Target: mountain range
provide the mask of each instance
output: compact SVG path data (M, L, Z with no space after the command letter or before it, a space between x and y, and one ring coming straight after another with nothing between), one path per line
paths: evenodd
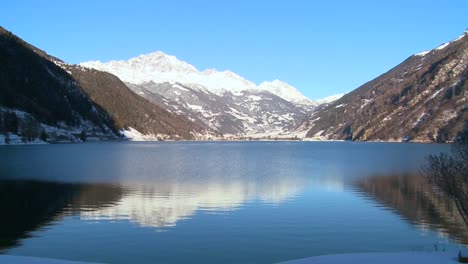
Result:
M0 141L7 142L47 142L130 139L139 140L196 139L252 139L281 138L317 140L399 141L452 141L459 132L467 128L467 85L468 37L466 32L456 39L432 50L413 55L399 65L373 80L346 94L335 95L313 102L292 86L280 80L266 81L258 85L233 72L210 69L200 71L188 63L160 51L125 60L108 62L90 61L75 65L69 64L27 43L0 26Z
M316 105L313 101L306 97L295 88L282 81L276 80L269 82L264 82L257 86L257 85L233 72L229 71L218 71L214 69L208 69L201 72L191 65L184 61L178 59L174 56L168 55L160 51L140 56L124 61L112 61L105 63L98 61L83 62L79 65L82 66L112 73L125 82L138 85L150 82L158 83L173 82L177 82L194 86L202 86L211 92L218 94L222 94L226 92L238 92L248 90L267 91L294 103L306 105Z
M151 103L134 93L117 77L108 73L91 70L75 65L70 65L25 42L10 32L0 27L0 131L4 143L29 142L37 140L51 142L119 139L124 137L122 132L136 130L152 139L195 139L200 134L207 133L202 127L181 116L171 113L164 109Z
M108 72L117 76L126 83L128 87L138 94L152 102L174 113L188 117L191 121L201 124L206 128L226 137L245 137L288 136L317 104L305 96L292 86L279 80L264 82L258 85L230 71L218 71L211 68L200 72L193 66L174 57L159 51L147 55L143 55L124 61L112 61L105 63L94 61L81 63L80 66Z

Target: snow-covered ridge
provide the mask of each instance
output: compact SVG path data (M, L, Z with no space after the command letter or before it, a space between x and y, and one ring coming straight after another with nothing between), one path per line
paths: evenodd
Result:
M98 70L109 72L117 76L125 82L138 85L150 82L159 83L169 82L173 83L177 82L191 86L196 85L200 85L212 92L217 94L221 94L227 91L232 92L238 92L248 90L266 90L282 98L291 102L308 105L314 105L315 103L289 84L278 80L270 82L264 82L258 86L254 83L231 71L219 71L215 69L209 69L202 71L197 70L195 67L184 61L178 59L174 56L168 55L160 51L132 58L128 60L112 61L108 62L92 61L81 63L81 66Z
M307 105L311 105L315 104L313 101L306 97L301 93L294 87L285 82L276 79L276 80L269 82L266 81L261 83L256 89L268 91L288 101Z
M451 44L451 43L456 42L462 39L468 35L468 30L465 30L463 34L460 35L460 36L453 40L442 44L435 48L431 50L422 51L422 52L413 55L418 56L419 56L423 57L428 54L432 52L433 51L438 50L442 50L444 49Z
M333 102L339 99L345 95L345 93L341 93L343 94L337 94L325 97L326 98L323 98L315 100L314 101L319 104L325 104Z

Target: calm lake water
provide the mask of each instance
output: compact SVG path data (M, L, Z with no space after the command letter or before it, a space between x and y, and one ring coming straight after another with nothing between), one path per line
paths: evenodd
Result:
M448 201L430 194L431 188L417 175L425 156L449 150L447 145L326 142L163 142L159 143L102 143L0 147L0 253L108 263L271 263L317 255L355 252L430 251L456 248L467 241L467 230L462 230L452 206Z

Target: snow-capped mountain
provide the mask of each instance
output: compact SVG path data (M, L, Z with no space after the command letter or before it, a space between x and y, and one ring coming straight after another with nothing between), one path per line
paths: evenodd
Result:
M111 61L107 63L96 61L82 63L81 66L109 72L116 75L125 82L130 89L151 102L172 112L186 117L195 122L205 124L207 128L225 135L271 137L286 135L299 124L309 111L315 107L316 103L303 95L297 89L286 83L278 80L270 82L264 82L258 86L254 83L230 71L218 71L214 69L199 71L193 66L172 56L159 52L143 55L126 61Z
M208 69L203 71L199 71L193 66L183 61L178 59L174 56L168 55L158 50L158 52L138 56L127 61L111 61L107 63L103 63L99 61L93 61L81 63L80 65L86 67L109 72L117 76L125 82L137 85L150 82L159 83L169 82L171 83L178 82L189 86L197 85L202 86L211 92L221 94L227 91L232 92L236 92L255 89L268 91L286 100L293 102L312 106L316 104L306 97L295 88L281 81L277 80L270 82L265 82L258 86L254 83L231 71L218 71L214 69Z

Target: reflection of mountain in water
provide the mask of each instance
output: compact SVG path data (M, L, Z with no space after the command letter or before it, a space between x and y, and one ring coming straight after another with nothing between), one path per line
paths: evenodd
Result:
M411 222L425 229L426 228L434 229L444 235L447 234L464 244L468 244L468 229L459 215L455 206L448 198L439 193L436 193L432 187L423 176L415 175L392 175L390 176L381 176L364 179L358 183L358 187L378 200L394 209L400 214Z
M123 187L115 184L78 184L43 182L26 180L16 180L0 181L0 246L0 251L19 245L19 240L32 236L31 233L45 226L66 215L79 215L84 219L123 219L132 221L142 226L161 227L174 226L178 220L190 218L198 210L227 211L234 210L249 202L258 200L267 203L280 203L295 195L306 183L304 178L286 177L282 175L246 179L241 177L215 177L187 179L179 180L170 177L147 183L127 184Z
M197 210L226 211L234 210L251 201L258 200L268 203L279 203L295 195L304 185L304 181L293 177L269 177L264 179L221 178L202 179L187 181L177 181L169 179L160 183L155 183L132 185L125 188L125 193L121 200L114 206L91 211L82 211L81 216L85 219L127 219L143 226L161 227L174 226L178 220L190 218Z
M10 247L17 246L19 239L30 237L30 232L37 230L63 215L65 208L70 205L73 208L95 208L109 205L120 198L122 192L118 187L107 185L67 184L45 182L29 181L0 181L0 252Z

